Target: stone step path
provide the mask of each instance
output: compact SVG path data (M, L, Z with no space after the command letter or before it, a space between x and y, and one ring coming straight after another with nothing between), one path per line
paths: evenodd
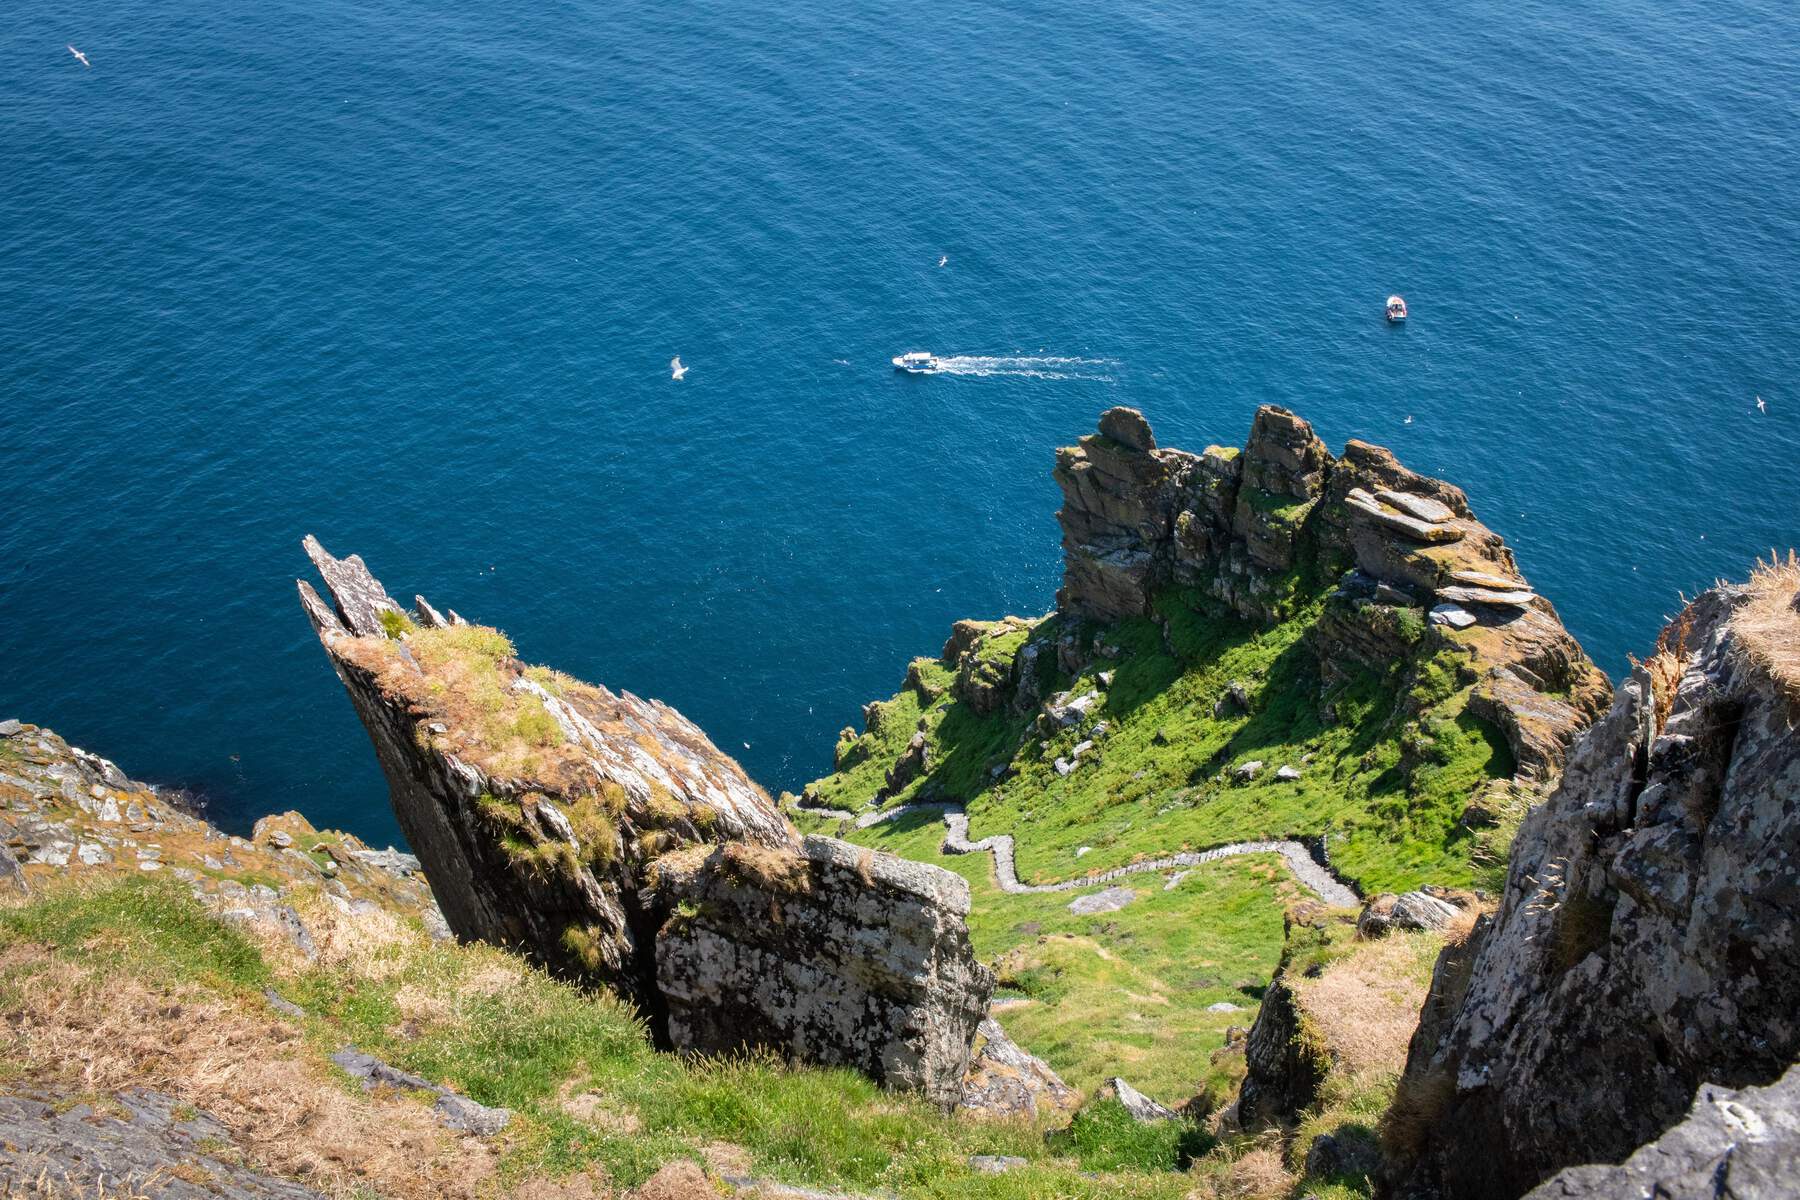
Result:
M866 829L918 812L941 812L947 832L941 849L950 854L986 852L993 856L996 878L1002 891L1011 894L1059 893L1096 887L1130 875L1186 869L1235 856L1274 852L1282 857L1297 880L1329 904L1353 908L1362 902L1353 890L1313 859L1303 844L1288 840L1266 840L1233 843L1201 851L1186 851L1131 864L1080 879L1037 885L1022 883L1016 874L1014 837L1004 832L970 842L967 813L958 805L941 802L927 802L859 815L854 819L855 828ZM842 810L798 807L797 811L817 817L841 818L847 815Z

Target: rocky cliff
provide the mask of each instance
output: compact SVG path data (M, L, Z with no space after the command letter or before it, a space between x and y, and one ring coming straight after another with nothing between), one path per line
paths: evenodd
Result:
M1682 1117L1702 1083L1732 1088L1772 1083L1800 1056L1800 706L1800 565L1760 569L1748 586L1720 586L1690 605L1664 630L1655 655L1635 669L1604 718L1576 744L1555 795L1526 819L1517 837L1500 910L1438 964L1388 1129L1392 1193L1474 1200L1515 1197L1565 1165L1620 1161Z
M1257 410L1244 448L1163 449L1138 411L1119 407L1102 414L1098 431L1056 454L1065 564L1057 611L1044 618L957 622L939 658L914 661L899 696L865 706L863 728L840 733L832 775L807 786L806 806L847 810L919 800L969 804L971 826L1015 839L1021 878L1063 877L1077 854L1096 873L1182 851L1268 838L1304 839L1344 877L1370 890L1473 882L1472 860L1497 870L1514 823L1558 771L1569 739L1603 710L1611 687L1523 576L1503 540L1477 520L1460 489L1405 469L1388 450L1354 440L1337 456L1295 415L1269 405Z
M993 982L968 945L966 884L947 872L874 855L828 839L801 839L762 789L673 708L520 662L501 633L439 612L419 596L409 614L391 599L357 556L336 560L309 536L304 544L332 596L329 605L304 581L300 599L376 748L400 825L433 878L449 926L458 936L516 948L565 976L611 987L636 1002L668 1045L710 1053L764 1046L803 1062L854 1065L884 1080L954 1104Z
M1115 408L1102 415L1098 432L1059 452L1054 477L1063 491L1064 584L1057 595L1060 611L1101 621L1153 614L1157 592L1172 585L1198 588L1248 619L1273 624L1315 583L1335 581L1338 593L1319 624L1314 646L1329 674L1335 664L1386 664L1412 653L1410 630L1428 622L1435 636L1465 655L1464 672L1479 680L1472 708L1504 730L1519 767L1536 778L1556 769L1569 738L1604 708L1609 684L1559 622L1553 606L1530 587L1502 539L1476 519L1461 488L1409 471L1385 448L1353 440L1335 457L1304 420L1280 407L1259 407L1243 450L1212 446L1199 453L1159 448L1147 422L1135 409Z
M1623 1164L1570 1167L1528 1194L1529 1200L1790 1200L1800 1182L1800 1067L1793 1067L1773 1085L1735 1090L1706 1084L1699 1091L1687 1116L1660 1137L1637 1150Z

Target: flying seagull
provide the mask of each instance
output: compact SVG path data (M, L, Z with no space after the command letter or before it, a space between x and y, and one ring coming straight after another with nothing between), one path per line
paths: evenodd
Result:
M936 265L940 268L947 266L948 257L947 254L941 256L938 264Z
M69 44L67 47L70 53L86 68L91 69L91 64L85 54Z
M678 381L682 380L689 369L681 363L679 355L671 359L670 364L673 380Z
M1766 405L1763 399L1758 394L1755 399L1756 406L1759 412L1766 414Z

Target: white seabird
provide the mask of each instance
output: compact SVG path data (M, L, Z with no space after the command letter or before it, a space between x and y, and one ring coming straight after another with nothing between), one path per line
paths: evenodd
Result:
M91 64L85 54L69 44L67 47L70 53L86 68L91 69Z
M681 381L689 369L681 363L679 355L670 360L671 378L676 381Z

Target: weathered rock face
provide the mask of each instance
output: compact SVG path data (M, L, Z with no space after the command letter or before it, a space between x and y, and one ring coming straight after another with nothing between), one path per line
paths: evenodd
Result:
M1789 1200L1800 1187L1800 1067L1794 1067L1772 1086L1737 1090L1707 1085L1700 1089L1686 1118L1618 1166L1592 1165L1566 1169L1528 1194L1527 1200L1769 1200Z
M1316 1031L1310 1029L1288 983L1278 976L1268 987L1246 1041L1245 1053L1248 1070L1239 1093L1237 1117L1240 1124L1249 1129L1296 1120L1300 1112L1315 1102L1330 1068L1327 1051Z
M737 843L670 854L655 866L655 885L672 913L657 937L656 976L674 1045L705 1053L723 1053L749 1046L765 1048L803 1062L852 1066L889 1085L922 1092L948 1109L958 1103L975 1033L987 1010L995 976L975 958L964 923L971 901L967 882L954 873L815 835L795 849L772 849Z
M1452 893L1444 889L1436 888L1399 894L1385 893L1373 897L1364 905L1357 922L1357 936L1365 939L1381 937L1396 929L1422 931L1442 931L1456 921L1461 910L1474 902L1472 893Z
M1746 611L1767 622L1788 596L1769 597L1761 586L1716 588L1688 607L1665 631L1658 652L1621 687L1609 713L1574 746L1559 788L1519 829L1500 911L1478 927L1464 953L1439 963L1390 1124L1412 1131L1396 1141L1390 1192L1475 1199L1517 1196L1561 1167L1581 1162L1618 1162L1679 1118L1702 1081L1733 1088L1775 1080L1800 1053L1800 722L1800 715L1758 651L1759 643L1740 626ZM1773 641L1800 644L1800 614Z
M964 1111L1004 1118L1019 1117L1034 1118L1077 1109L1081 1098L1042 1060L1015 1044L996 1020L989 1016L980 1023L975 1052L962 1084L961 1107Z
M772 801L697 728L669 707L520 663L498 632L441 616L420 598L407 618L357 558L333 559L309 537L307 547L335 599L329 606L303 581L301 599L377 750L400 823L432 878L450 926L459 936L515 947L567 975L612 987L638 1002L658 1035L675 1048L718 1053L763 1046L805 1063L855 1066L896 1087L921 1090L947 1106L955 1103L994 977L974 960L967 933L968 885L951 873L824 838L800 838Z
M1420 634L1465 655L1464 683L1480 683L1470 708L1504 732L1522 773L1539 779L1555 772L1570 737L1604 709L1610 686L1562 626L1551 604L1529 589L1504 541L1475 518L1461 489L1407 470L1384 448L1353 440L1334 458L1304 420L1279 407L1262 406L1243 451L1212 447L1199 454L1159 447L1137 411L1117 408L1102 416L1101 432L1060 451L1053 475L1061 487L1065 575L1057 600L1062 613L1104 622L1150 613L1154 594L1171 585L1199 588L1247 619L1266 623L1283 617L1302 580L1339 583L1311 641L1328 680L1350 662L1381 667L1411 655Z
M329 606L303 581L300 598L377 751L398 821L434 884L446 920L458 936L513 947L570 976L609 985L653 1009L654 933L662 918L640 900L642 869L658 853L712 838L776 847L796 847L798 836L770 798L692 724L668 706L523 665L497 632L442 618L421 599L409 620L356 556L335 560L310 536L305 544L333 599Z

